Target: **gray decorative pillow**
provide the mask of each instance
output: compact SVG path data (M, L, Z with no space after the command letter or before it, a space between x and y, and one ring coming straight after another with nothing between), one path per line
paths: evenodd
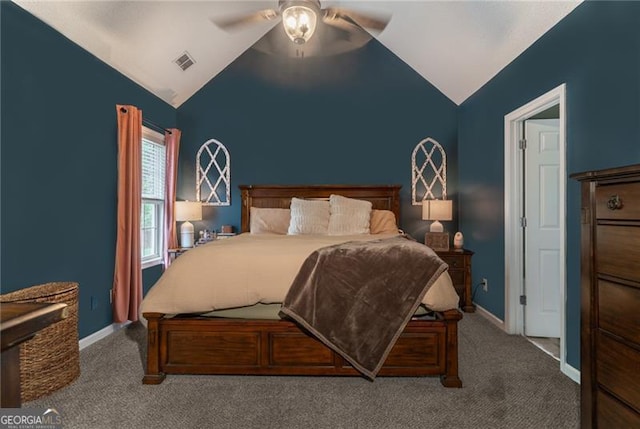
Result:
M315 234L327 235L330 215L330 206L329 201L321 200L306 200L293 197L291 201L290 211L291 215L288 231L288 235Z
M338 195L331 195L329 200L331 217L330 215L328 230L328 235L345 235L370 234L370 223L372 207L372 203L368 201L349 198Z

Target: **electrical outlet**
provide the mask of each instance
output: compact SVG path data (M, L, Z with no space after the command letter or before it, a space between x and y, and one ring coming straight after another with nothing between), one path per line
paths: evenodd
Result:
M91 310L94 310L98 308L99 306L99 300L94 296L92 296L91 299L90 306Z
M484 292L488 292L488 280L486 278L482 278L481 284Z

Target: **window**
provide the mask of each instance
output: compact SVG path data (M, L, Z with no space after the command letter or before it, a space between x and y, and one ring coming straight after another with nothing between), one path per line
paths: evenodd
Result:
M142 269L162 263L163 258L165 186L166 152L163 135L143 126L142 149L142 199L140 228L141 232L141 255Z

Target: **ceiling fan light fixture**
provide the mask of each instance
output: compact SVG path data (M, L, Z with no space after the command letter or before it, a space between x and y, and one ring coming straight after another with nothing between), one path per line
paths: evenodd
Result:
M301 2L291 3L285 6L282 10L282 21L285 32L292 41L297 44L303 44L309 40L315 32L317 24L317 13L313 8L300 4ZM313 5L313 2L308 3Z

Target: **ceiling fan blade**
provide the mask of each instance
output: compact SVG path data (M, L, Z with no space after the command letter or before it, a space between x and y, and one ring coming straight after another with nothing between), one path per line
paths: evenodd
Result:
M328 24L333 25L342 19L353 23L363 28L380 32L386 27L390 19L390 16L374 16L371 14L367 14L353 11L353 10L341 8L328 8L324 10L324 15L323 20Z
M358 30L362 31L361 27L354 23L345 19L341 18L336 18L324 21L324 23L332 29L331 34L332 34L346 40L349 40L349 35L358 31Z
M274 20L280 16L280 12L272 9L265 9L246 15L231 17L210 18L215 25L224 30L234 30L255 23Z

